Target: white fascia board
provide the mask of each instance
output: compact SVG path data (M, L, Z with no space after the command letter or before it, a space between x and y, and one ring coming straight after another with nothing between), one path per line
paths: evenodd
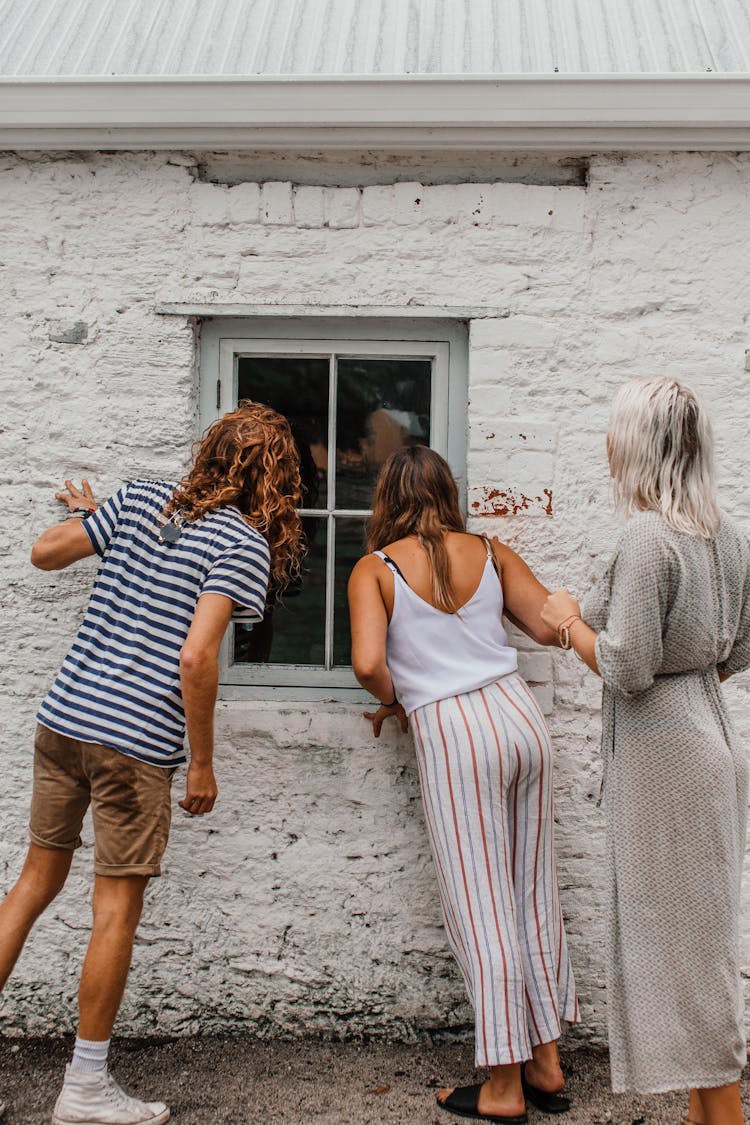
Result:
M185 148L218 149L264 148L303 150L313 148L479 148L584 149L750 149L750 75L703 74L642 76L449 76L297 78L174 78L0 79L0 147L7 149L152 149Z

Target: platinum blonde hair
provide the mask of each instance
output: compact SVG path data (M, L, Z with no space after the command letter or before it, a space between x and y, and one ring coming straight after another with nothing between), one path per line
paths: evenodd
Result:
M630 380L621 387L615 398L610 424L608 447L617 506L627 511L652 510L659 512L670 526L689 535L711 538L719 528L720 516L716 493L712 429L705 406L688 385L670 377L648 377Z

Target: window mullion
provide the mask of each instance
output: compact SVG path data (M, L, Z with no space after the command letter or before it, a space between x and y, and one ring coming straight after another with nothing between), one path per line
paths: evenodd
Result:
M333 513L329 513L327 524L326 600L325 627L325 668L330 671L333 667L333 641L334 637L333 626L335 583L335 552L336 522Z
M327 484L327 502L328 508L327 535L325 630L325 669L330 670L333 666L333 624L335 581L335 520L333 514L335 508L336 486L337 361L336 353L331 353L329 361L328 441Z
M336 474L336 440L337 404L337 355L333 352L329 359L328 440L328 450L327 473L328 477L327 488L328 507L329 511L335 510Z

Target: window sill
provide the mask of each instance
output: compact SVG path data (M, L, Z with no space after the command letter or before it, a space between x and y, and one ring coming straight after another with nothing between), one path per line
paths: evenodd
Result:
M219 686L218 700L225 701L301 702L329 703L333 705L350 705L355 704L374 705L374 700L367 692L358 687L349 688L337 687L299 687L291 685L260 685L256 686L223 684Z

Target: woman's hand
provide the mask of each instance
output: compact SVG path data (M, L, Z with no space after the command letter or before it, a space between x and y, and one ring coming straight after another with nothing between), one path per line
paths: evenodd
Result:
M572 616L580 616L580 606L578 601L571 595L567 589L559 589L548 596L541 610L541 616L544 623L557 633L560 625Z
M561 644L559 631L561 624L569 622L570 640L572 647L580 658L594 673L599 674L596 653L597 633L586 623L581 618L579 602L565 589L560 589L549 595L544 603L541 613L542 619L547 626L556 633ZM571 622L570 618L579 618Z
M390 716L397 718L403 733L408 733L408 720L406 714L402 705L398 702L389 707L381 704L376 712L363 712L364 717L372 722L374 736L378 739L383 722Z

